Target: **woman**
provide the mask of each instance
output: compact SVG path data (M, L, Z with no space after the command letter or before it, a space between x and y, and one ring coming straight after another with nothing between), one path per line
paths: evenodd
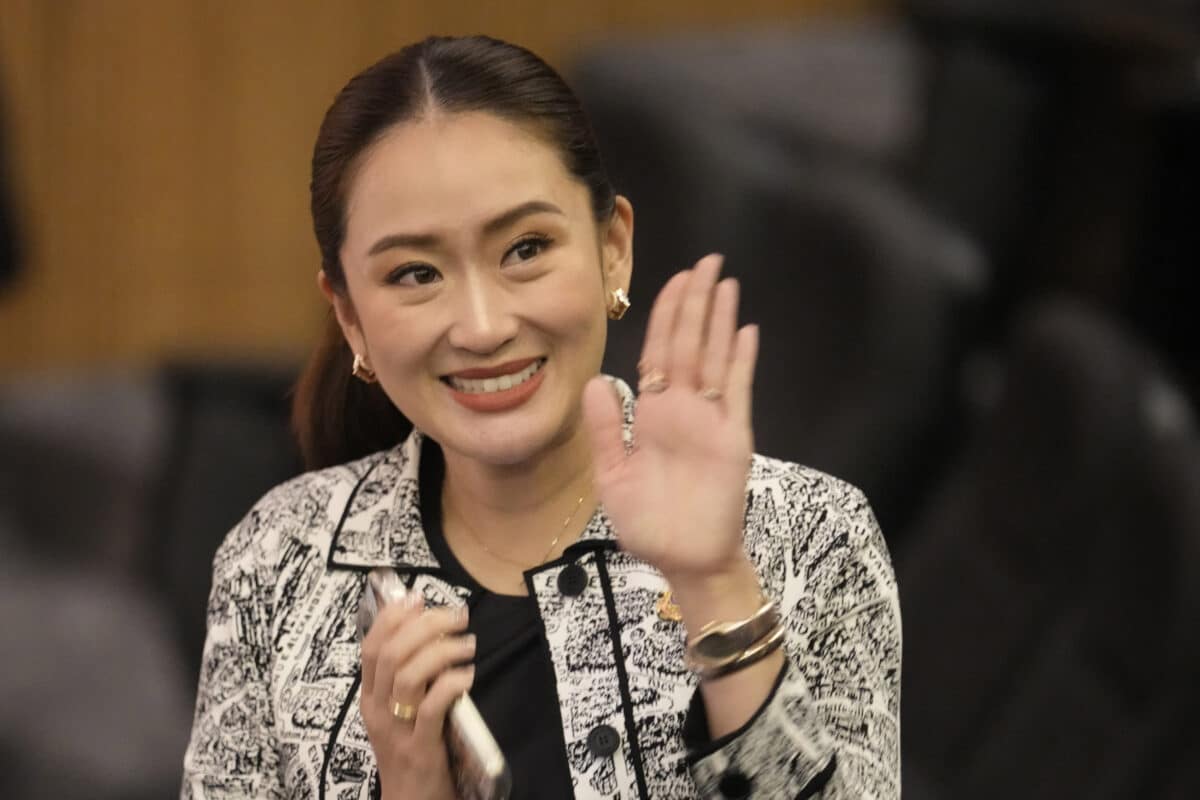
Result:
M757 330L736 325L737 283L719 279L720 258L708 257L671 279L654 303L646 332L636 424L631 390L599 375L607 324L627 307L633 225L632 206L611 189L580 105L553 69L524 49L483 37L429 39L391 55L349 81L325 116L313 154L312 213L323 262L318 282L338 321L297 390L297 426L314 470L270 492L231 534L217 554L196 720L185 766L183 796L453 798L441 727L453 699L469 690L510 761L517 798L897 797L900 630L896 591L884 543L860 492L817 471L752 455L750 408ZM417 601L384 608L360 646L353 621L369 568L391 566L404 577Z

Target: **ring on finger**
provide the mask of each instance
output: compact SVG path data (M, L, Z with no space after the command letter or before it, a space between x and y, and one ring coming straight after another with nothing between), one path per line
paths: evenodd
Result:
M711 386L705 388L700 392L700 396L704 399L710 401L719 401L723 396L723 392L719 389Z
M655 368L651 368L640 378L638 388L639 392L652 393L660 393L666 390L669 385L666 375L660 370Z
M402 722L407 723L411 723L416 718L417 710L415 706L398 701L393 700L390 711L393 717Z

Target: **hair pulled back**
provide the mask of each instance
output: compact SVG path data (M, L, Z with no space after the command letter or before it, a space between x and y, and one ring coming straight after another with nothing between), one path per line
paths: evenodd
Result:
M609 220L616 199L588 121L575 94L556 71L529 50L488 36L431 37L392 53L352 78L334 99L321 124L313 152L310 190L312 218L323 270L337 292L346 292L345 274L339 257L346 231L346 197L363 154L393 126L439 112L487 112L530 129L558 151L568 171L587 187L597 221ZM365 384L350 376L353 356L332 313L321 338L299 380L293 398L292 425L309 469L345 462L397 444L412 428L377 384Z

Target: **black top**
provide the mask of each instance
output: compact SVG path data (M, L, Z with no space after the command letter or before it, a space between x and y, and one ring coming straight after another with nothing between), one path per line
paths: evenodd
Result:
M442 525L441 492L444 476L444 461L440 447L426 437L422 448L419 479L422 522L430 548L451 582L470 588L468 630L476 635L476 671L471 696L508 761L513 776L512 800L560 800L574 795L562 733L562 724L549 650L534 597L499 595L483 588L459 563L445 540Z

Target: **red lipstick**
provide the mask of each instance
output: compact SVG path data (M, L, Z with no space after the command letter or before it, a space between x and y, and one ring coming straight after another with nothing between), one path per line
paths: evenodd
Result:
M517 360L490 367L473 368L451 373L449 377L468 379L485 379L514 374L519 372L538 360L536 357L527 359Z
M452 398L462 406L476 412L491 413L506 411L522 405L537 391L543 381L545 366L544 364L531 377L522 383L508 389L491 392L471 393L458 391L448 379L444 382ZM512 362L494 367L472 369L451 373L451 377L479 380L518 372L539 360L535 358Z

